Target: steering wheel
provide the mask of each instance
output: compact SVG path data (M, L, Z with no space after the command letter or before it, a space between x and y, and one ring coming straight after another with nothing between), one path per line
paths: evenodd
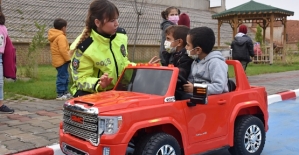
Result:
M177 88L178 88L182 90L183 91L184 90L183 86L184 84L188 84L187 80L181 75L180 74L178 75Z

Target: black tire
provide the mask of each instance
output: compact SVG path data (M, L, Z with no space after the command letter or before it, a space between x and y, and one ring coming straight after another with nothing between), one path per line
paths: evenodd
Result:
M155 133L146 136L141 140L139 142L136 146L134 153L134 155L156 155L159 151L162 148L171 148L175 154L176 155L181 155L181 151L180 146L177 141L174 137L168 134L164 133ZM171 152L169 149L167 149L167 150ZM160 155L159 153L158 155Z
M237 119L235 124L234 135L234 146L230 148L229 147L229 152L233 155L260 155L264 147L265 143L265 138L266 138L264 126L263 122L258 118L254 116L250 115L246 116L242 116L238 118ZM245 147L248 146L247 148Z

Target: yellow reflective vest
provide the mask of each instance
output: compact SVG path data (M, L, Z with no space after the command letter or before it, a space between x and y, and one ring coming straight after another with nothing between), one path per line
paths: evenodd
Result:
M127 36L125 30L119 27L116 34L108 37L101 35L92 29L90 37L86 39L76 47L81 37L80 35L72 44L70 48L71 50L75 50L73 55L71 59L71 65L70 65L73 84L70 90L73 95L79 90L90 92L90 93L99 92L112 89L115 85L119 77L124 69L130 62L127 56ZM112 77L113 79L110 85L104 89L98 84L100 76L104 73L108 73L109 77Z

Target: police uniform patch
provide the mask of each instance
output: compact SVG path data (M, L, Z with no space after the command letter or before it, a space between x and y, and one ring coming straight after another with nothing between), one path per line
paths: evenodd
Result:
M79 66L80 61L78 59L74 58L73 58L72 62L72 66L74 70L76 70L80 67Z
M122 44L120 48L120 50L123 56L126 57L126 50L124 44Z

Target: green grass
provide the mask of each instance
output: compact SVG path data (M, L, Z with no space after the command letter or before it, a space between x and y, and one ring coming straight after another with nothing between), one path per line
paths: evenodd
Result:
M271 73L285 72L288 71L299 70L299 63L295 63L287 65L279 63L273 64L272 65L266 64L257 64L249 63L249 64L246 69L246 75L249 76L264 74ZM230 65L229 69L229 73L230 77L233 77L233 69Z
M29 96L42 99L55 99L56 95L56 69L49 65L43 65L39 66L38 73L38 79L32 79L25 81L20 78L15 82L5 82L4 87L4 98L7 99L15 100L19 99L26 100L28 98L17 95L18 94L26 96ZM299 70L299 61L293 61L294 63L288 65L280 63L276 63L271 65L267 64L256 64L250 63L247 68L246 73L249 76L270 73L282 72L295 70ZM230 77L233 77L233 72L232 67L229 67L229 73Z
M49 65L45 66L44 64L43 66L39 66L38 73L38 79L29 79L27 82L26 80L21 78L19 79L15 82L5 82L4 87L5 94L4 98L6 99L15 97L14 93L15 94L18 94L37 98L46 99L54 99L56 96L56 69Z

